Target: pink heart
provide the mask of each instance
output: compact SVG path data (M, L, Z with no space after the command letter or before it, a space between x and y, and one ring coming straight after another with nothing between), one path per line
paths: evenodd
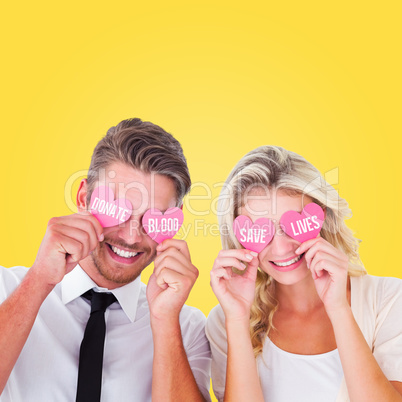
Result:
M323 209L315 203L308 203L303 209L301 214L295 211L288 211L281 216L280 225L287 235L302 243L310 239L317 237L322 227L325 218Z
M103 227L110 227L118 225L128 220L132 213L132 205L130 201L122 198L115 200L113 191L108 186L100 186L95 188L91 196L90 207L91 213L96 217Z
M245 248L258 253L266 247L272 239L275 233L275 225L269 218L259 218L253 223L247 216L239 215L234 221L233 227L235 235L238 240Z
M153 208L146 211L142 219L142 225L144 229L148 235L153 240L159 244L166 239L173 238L180 228L183 222L184 218L182 210L180 208L174 207L166 210L164 214L158 209Z

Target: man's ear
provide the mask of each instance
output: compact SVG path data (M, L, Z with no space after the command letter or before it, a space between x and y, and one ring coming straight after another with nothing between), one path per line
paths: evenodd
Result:
M77 206L79 212L85 210L87 210L87 179L83 179L80 184L77 194L76 200Z

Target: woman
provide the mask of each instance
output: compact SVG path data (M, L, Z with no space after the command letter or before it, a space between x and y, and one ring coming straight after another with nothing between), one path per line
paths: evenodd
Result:
M241 159L230 174L222 191L218 211L221 228L223 248L215 261L211 274L211 286L220 303L209 314L206 329L212 351L212 380L215 394L220 401L267 401L271 402L316 401L402 401L402 280L395 278L381 278L367 275L359 259L357 241L343 221L350 213L348 205L312 165L299 155L279 147L263 146L251 152ZM320 234L314 238L301 243L285 234L279 223L281 216L288 211L302 212L304 206L312 202L319 204L324 211L325 218ZM261 217L270 218L275 224L275 233L271 241L259 254L242 248L233 232L233 221L239 215L245 215L254 222Z

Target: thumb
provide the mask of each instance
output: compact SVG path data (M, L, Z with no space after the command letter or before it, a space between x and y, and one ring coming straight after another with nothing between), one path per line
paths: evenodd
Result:
M259 260L257 256L253 256L253 258L248 264L247 262L247 267L244 274L243 275L244 277L254 281L256 280L258 267L259 265Z

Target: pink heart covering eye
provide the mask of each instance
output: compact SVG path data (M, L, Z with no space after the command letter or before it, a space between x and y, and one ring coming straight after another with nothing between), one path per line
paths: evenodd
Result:
M96 217L103 227L110 227L118 225L128 220L132 213L132 205L130 201L122 198L115 200L113 191L108 186L100 186L95 188L91 196L90 207L91 213Z
M295 211L288 211L281 216L280 225L287 235L302 243L313 238L317 237L322 227L325 218L323 209L315 203L308 203L303 209L301 214Z
M233 228L235 235L239 242L247 249L259 253L267 246L272 239L275 233L275 225L269 218L259 218L253 223L247 216L239 215L234 221Z
M158 209L153 208L146 211L142 219L142 225L144 229L148 235L153 240L159 244L166 239L173 238L180 228L183 222L184 218L182 210L179 208L176 207L167 209L164 214Z

